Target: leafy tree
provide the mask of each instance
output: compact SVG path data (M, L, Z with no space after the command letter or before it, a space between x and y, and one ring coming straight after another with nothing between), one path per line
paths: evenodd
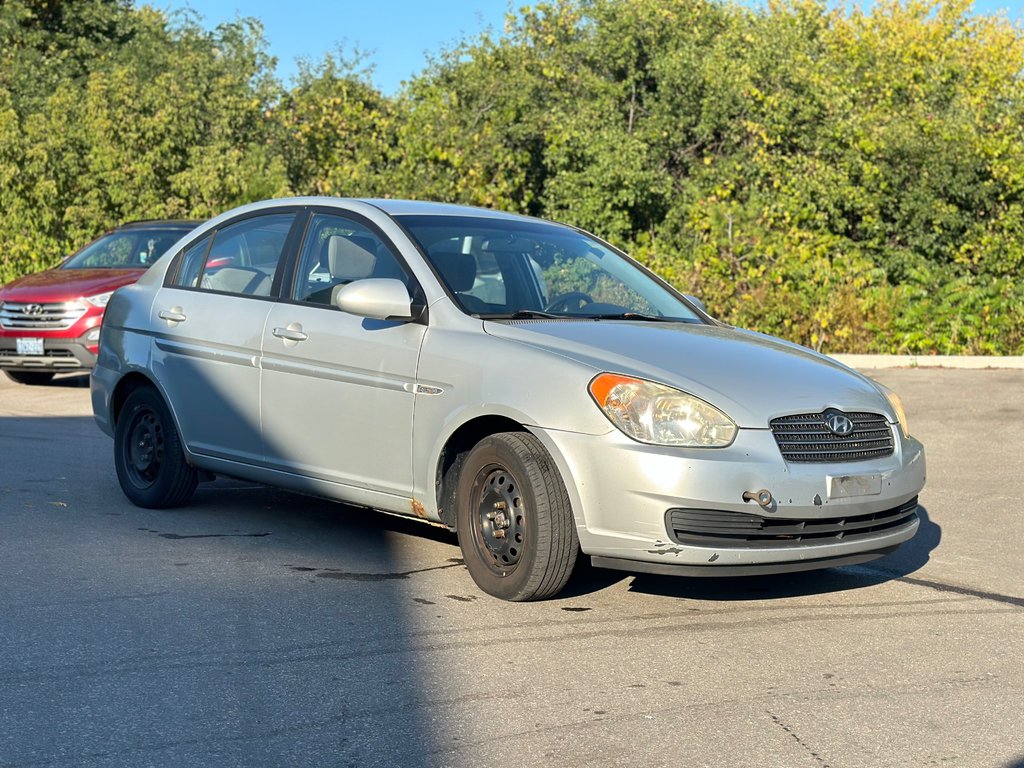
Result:
M1024 353L1024 173L1024 32L999 16L975 14L969 0L878 0L866 10L836 8L822 0L773 0L756 8L720 0L550 0L508 15L504 31L467 39L439 55L394 98L375 90L360 58L334 54L303 68L288 89L274 79L258 22L242 19L208 32L193 21L117 0L69 2L4 1L0 10L0 280L50 263L103 228L142 216L207 216L249 200L288 194L407 197L468 203L556 218L588 229L633 253L687 292L701 294L719 317L829 351Z
M0 242L3 246L2 278L49 264L103 230L129 219L160 217L207 217L233 205L289 192L283 159L268 150L267 105L277 97L279 86L269 75L271 62L264 53L259 25L244 20L207 32L188 19L173 25L162 13L144 7L130 14L131 34L107 41L106 51L92 62L89 70L69 66L43 100L20 115L16 98L0 96L0 201L7 214L0 223ZM69 32L62 31L49 44L37 43L44 51L58 45ZM126 13L120 4L96 3L116 15ZM38 20L34 36L42 41L50 31ZM79 40L84 51L92 47Z
M269 114L276 124L276 150L284 160L291 187L298 194L349 196L375 196L389 193L384 178L390 165L398 121L395 105L372 86L369 80L370 71L360 69L360 56L348 60L344 56L328 54L322 61L314 65L301 61L296 84L281 98Z

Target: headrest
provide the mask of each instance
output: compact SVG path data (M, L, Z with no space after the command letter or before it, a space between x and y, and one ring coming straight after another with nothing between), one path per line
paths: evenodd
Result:
M476 276L476 260L471 254L465 254L457 252L437 252L429 254L437 270L453 292L459 293L472 290Z
M351 281L369 277L373 272L376 261L376 254L371 240L360 238L366 245L356 242L355 239L339 235L331 235L328 240L328 269L333 279Z

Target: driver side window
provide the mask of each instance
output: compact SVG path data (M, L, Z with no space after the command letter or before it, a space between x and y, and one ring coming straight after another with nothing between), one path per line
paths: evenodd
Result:
M385 278L398 279L408 287L412 282L396 257L379 236L363 224L339 215L313 214L301 253L294 298L298 301L331 306L336 289L353 281L368 278Z

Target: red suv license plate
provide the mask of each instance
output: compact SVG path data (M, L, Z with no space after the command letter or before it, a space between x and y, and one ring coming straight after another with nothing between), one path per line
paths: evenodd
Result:
M18 338L16 341L16 351L19 356L44 355L44 346L42 338Z

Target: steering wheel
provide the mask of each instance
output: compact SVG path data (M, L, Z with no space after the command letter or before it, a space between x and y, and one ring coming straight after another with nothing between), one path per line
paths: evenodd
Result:
M589 295L581 291L571 291L559 295L550 300L544 310L546 312L559 312L559 311L572 313L581 309L588 304L594 303L594 299Z

